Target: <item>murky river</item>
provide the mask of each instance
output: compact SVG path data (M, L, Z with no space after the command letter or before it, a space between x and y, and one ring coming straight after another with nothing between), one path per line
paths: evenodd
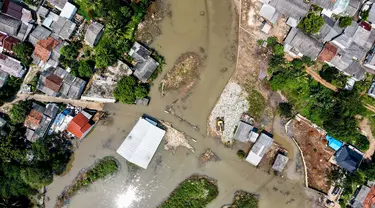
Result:
M155 207L162 202L179 183L194 173L204 174L217 180L220 194L208 207L217 208L232 201L233 195L236 190L243 190L260 194L260 207L299 207L311 207L307 200L300 180L290 180L269 174L264 170L255 168L249 164L237 158L235 149L226 148L216 139L206 137L206 122L209 114L220 94L233 72L235 67L233 56L236 52L236 35L237 17L232 0L167 0L171 4L172 16L164 19L161 24L163 34L159 36L152 46L165 56L167 64L164 73L173 66L175 60L183 53L192 51L200 53L206 56L201 72L200 80L188 98L175 104L176 113L201 129L199 132L168 114L164 113L165 107L175 101L178 97L178 92L169 94L161 99L156 83L151 92L152 99L149 107L130 106L118 104L110 104L105 107L112 115L105 121L100 122L90 135L81 142L79 148L75 153L75 158L72 169L64 177L56 177L53 183L47 187L47 207L54 207L56 197L65 187L69 185L81 169L88 167L97 159L109 155L115 156L122 164L120 172L112 178L105 181L98 182L73 197L69 203L69 207L78 208L85 207L132 208ZM148 114L162 120L169 121L178 129L197 140L196 144L190 139L190 144L196 149L194 154L183 148L172 151L165 151L161 144L147 170L138 170L128 169L125 160L117 155L116 150L138 119L144 113ZM210 162L200 167L198 159L200 155L206 148L210 148L221 160L217 162Z

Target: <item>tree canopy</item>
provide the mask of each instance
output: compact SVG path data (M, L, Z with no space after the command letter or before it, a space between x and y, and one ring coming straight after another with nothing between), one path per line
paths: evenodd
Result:
M10 111L10 118L13 124L23 123L28 113L30 112L31 108L31 102L29 101L21 101L13 106Z
M352 23L352 17L346 16L342 16L344 17L340 17L339 21L339 25L342 29L343 28L350 26Z
M95 63L91 63L93 62L89 60L80 60L78 63L78 71L79 77L86 78L90 78L94 72L94 67Z
M26 42L22 42L17 44L13 47L13 51L18 59L22 62L21 63L25 65L26 67L29 66L32 61L31 55L32 55L34 47L30 43Z
M138 83L136 78L132 76L125 76L118 82L116 88L114 92L114 95L116 99L123 103L131 104L135 104L136 99L141 98L143 98L147 96L149 90L147 86L147 85L140 84Z
M298 29L299 28L308 34L314 34L319 32L321 28L324 24L324 20L323 17L314 13L310 12L302 19L298 25Z

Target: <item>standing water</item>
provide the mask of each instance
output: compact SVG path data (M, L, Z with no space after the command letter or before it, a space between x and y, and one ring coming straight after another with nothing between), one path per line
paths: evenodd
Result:
M81 169L91 166L95 160L110 155L115 156L121 162L121 168L118 174L104 181L98 182L81 191L69 201L69 207L153 208L166 199L176 186L186 178L195 173L206 175L218 181L219 195L208 207L217 208L232 201L235 191L244 190L260 195L260 207L311 207L307 202L304 189L299 181L286 180L260 169L255 168L237 157L236 150L224 147L219 140L206 136L206 123L210 112L233 72L235 67L234 55L236 51L237 33L236 28L238 19L233 2L229 0L165 0L170 4L171 16L165 18L161 23L162 34L153 42L152 47L165 57L167 63L163 74L156 80L151 92L152 99L149 107L144 107L115 104L106 105L106 109L111 115L105 121L101 121L88 137L83 140L75 153L75 158L70 172L61 177L55 177L54 182L47 187L46 207L54 207L56 197L71 183ZM128 165L124 159L117 155L116 151L139 117L144 113L169 122L198 142L189 142L195 149L195 154L185 148L180 148L175 151L166 151L161 144L146 171ZM182 117L201 130L197 131L169 114L164 113L165 107L180 97L178 92L168 94L161 99L158 89L158 83L163 75L172 68L175 61L180 55L187 52L196 52L205 57L200 72L199 81L186 99L177 101L175 105L176 114ZM202 166L199 162L199 157L208 147L221 159L216 162L210 162Z

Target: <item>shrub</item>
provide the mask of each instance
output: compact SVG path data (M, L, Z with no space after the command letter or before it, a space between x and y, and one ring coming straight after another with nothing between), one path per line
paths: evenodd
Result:
M20 60L22 64L23 64L27 67L29 66L32 60L31 56L33 52L33 47L30 43L26 42L16 44L13 48L13 51L18 59Z
M279 108L280 115L281 115L287 118L288 119L292 117L293 115L293 107L290 103L284 102L286 103L279 103L278 110Z
M136 99L146 97L149 91L148 87L146 85L140 84L138 83L136 78L132 76L125 76L118 82L115 90L114 91L114 97L122 103L133 104L135 103Z
M270 36L272 37L268 37L267 40L267 47L273 47L276 43L277 45L277 38L274 36Z
M362 20L368 20L370 9L369 9L365 11L362 11L360 17L361 15Z
M299 28L308 34L314 34L319 32L321 28L324 24L324 18L319 15L310 12L302 19L298 25L298 29Z
M350 26L352 23L352 17L346 16L342 17L340 17L339 21L339 25L342 29L343 28Z
M284 54L284 46L280 44L275 44L273 48L274 54L278 56L283 56Z
M242 150L238 150L237 152L237 156L241 159L245 158L246 156L245 152Z

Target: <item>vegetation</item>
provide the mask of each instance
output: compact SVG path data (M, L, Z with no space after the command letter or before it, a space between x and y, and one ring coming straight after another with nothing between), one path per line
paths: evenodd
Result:
M195 208L204 208L210 202L217 197L218 193L218 188L216 184L212 181L205 177L197 175L194 175L182 182L171 194L158 208L174 208L178 207Z
M27 42L23 42L16 44L13 48L13 52L14 52L16 56L21 62L23 64L27 67L31 64L32 60L31 56L33 52L33 48L34 49L31 43Z
M61 57L60 55L59 62L66 68L70 68L73 76L79 76L78 68L79 66L77 59L78 55L79 55L79 51L82 46L83 45L79 42L72 42L71 44L64 46L60 49Z
M10 77L7 83L1 88L0 93L0 105L2 105L6 102L10 100L11 98L15 97L20 88L22 83L22 79L13 77Z
M229 207L230 208L258 208L258 197L253 194L243 191L237 191L235 194L235 196L232 203Z
M90 78L93 74L94 72L95 62L94 62L90 60L80 60L78 63L78 73L79 77L86 78Z
M324 20L323 17L312 12L310 12L302 19L298 25L298 27L306 33L309 34L314 34L319 32L321 28L324 24Z
M281 116L283 116L288 119L292 118L293 116L293 105L287 102L282 102L284 103L279 103L278 109Z
M15 124L23 123L28 113L30 112L31 108L31 101L20 101L20 102L16 104L11 108L10 113L10 118L12 123Z
M105 68L105 67L113 65L117 61L116 48L107 42L102 42L96 47L95 51L96 55L96 59L95 59L97 67L100 68Z
M242 150L238 150L237 152L237 156L241 159L245 158L246 157L246 153Z
M36 91L37 93L37 87L40 75L39 71L33 78L31 82L30 83L31 87L31 91L35 93Z
M344 74L340 73L340 71L334 67L331 67L327 65L324 65L322 69L319 73L319 74L323 79L339 88L344 88L346 84L347 80L347 78Z
M256 119L258 120L261 119L264 110L266 105L266 101L264 97L257 91L249 88L247 91L248 93L247 101L248 99L249 107L248 112Z
M339 21L339 25L342 29L343 28L350 26L352 23L352 17L346 16L342 16L344 17L340 17Z
M63 194L58 197L58 205L62 205L67 200L71 197L75 195L78 191L84 187L88 186L93 183L108 176L115 174L118 170L119 166L117 160L113 157L109 156L102 159L101 159L94 164L90 169L85 172L78 175L76 179L73 183Z
M116 88L114 91L114 95L116 99L123 103L130 104L134 104L137 99L146 97L149 91L149 89L147 85L142 84L138 83L136 78L132 76L125 76L119 81L118 82Z
M362 11L360 15L363 21L364 19L365 21L368 20L370 9L367 10L363 11Z

